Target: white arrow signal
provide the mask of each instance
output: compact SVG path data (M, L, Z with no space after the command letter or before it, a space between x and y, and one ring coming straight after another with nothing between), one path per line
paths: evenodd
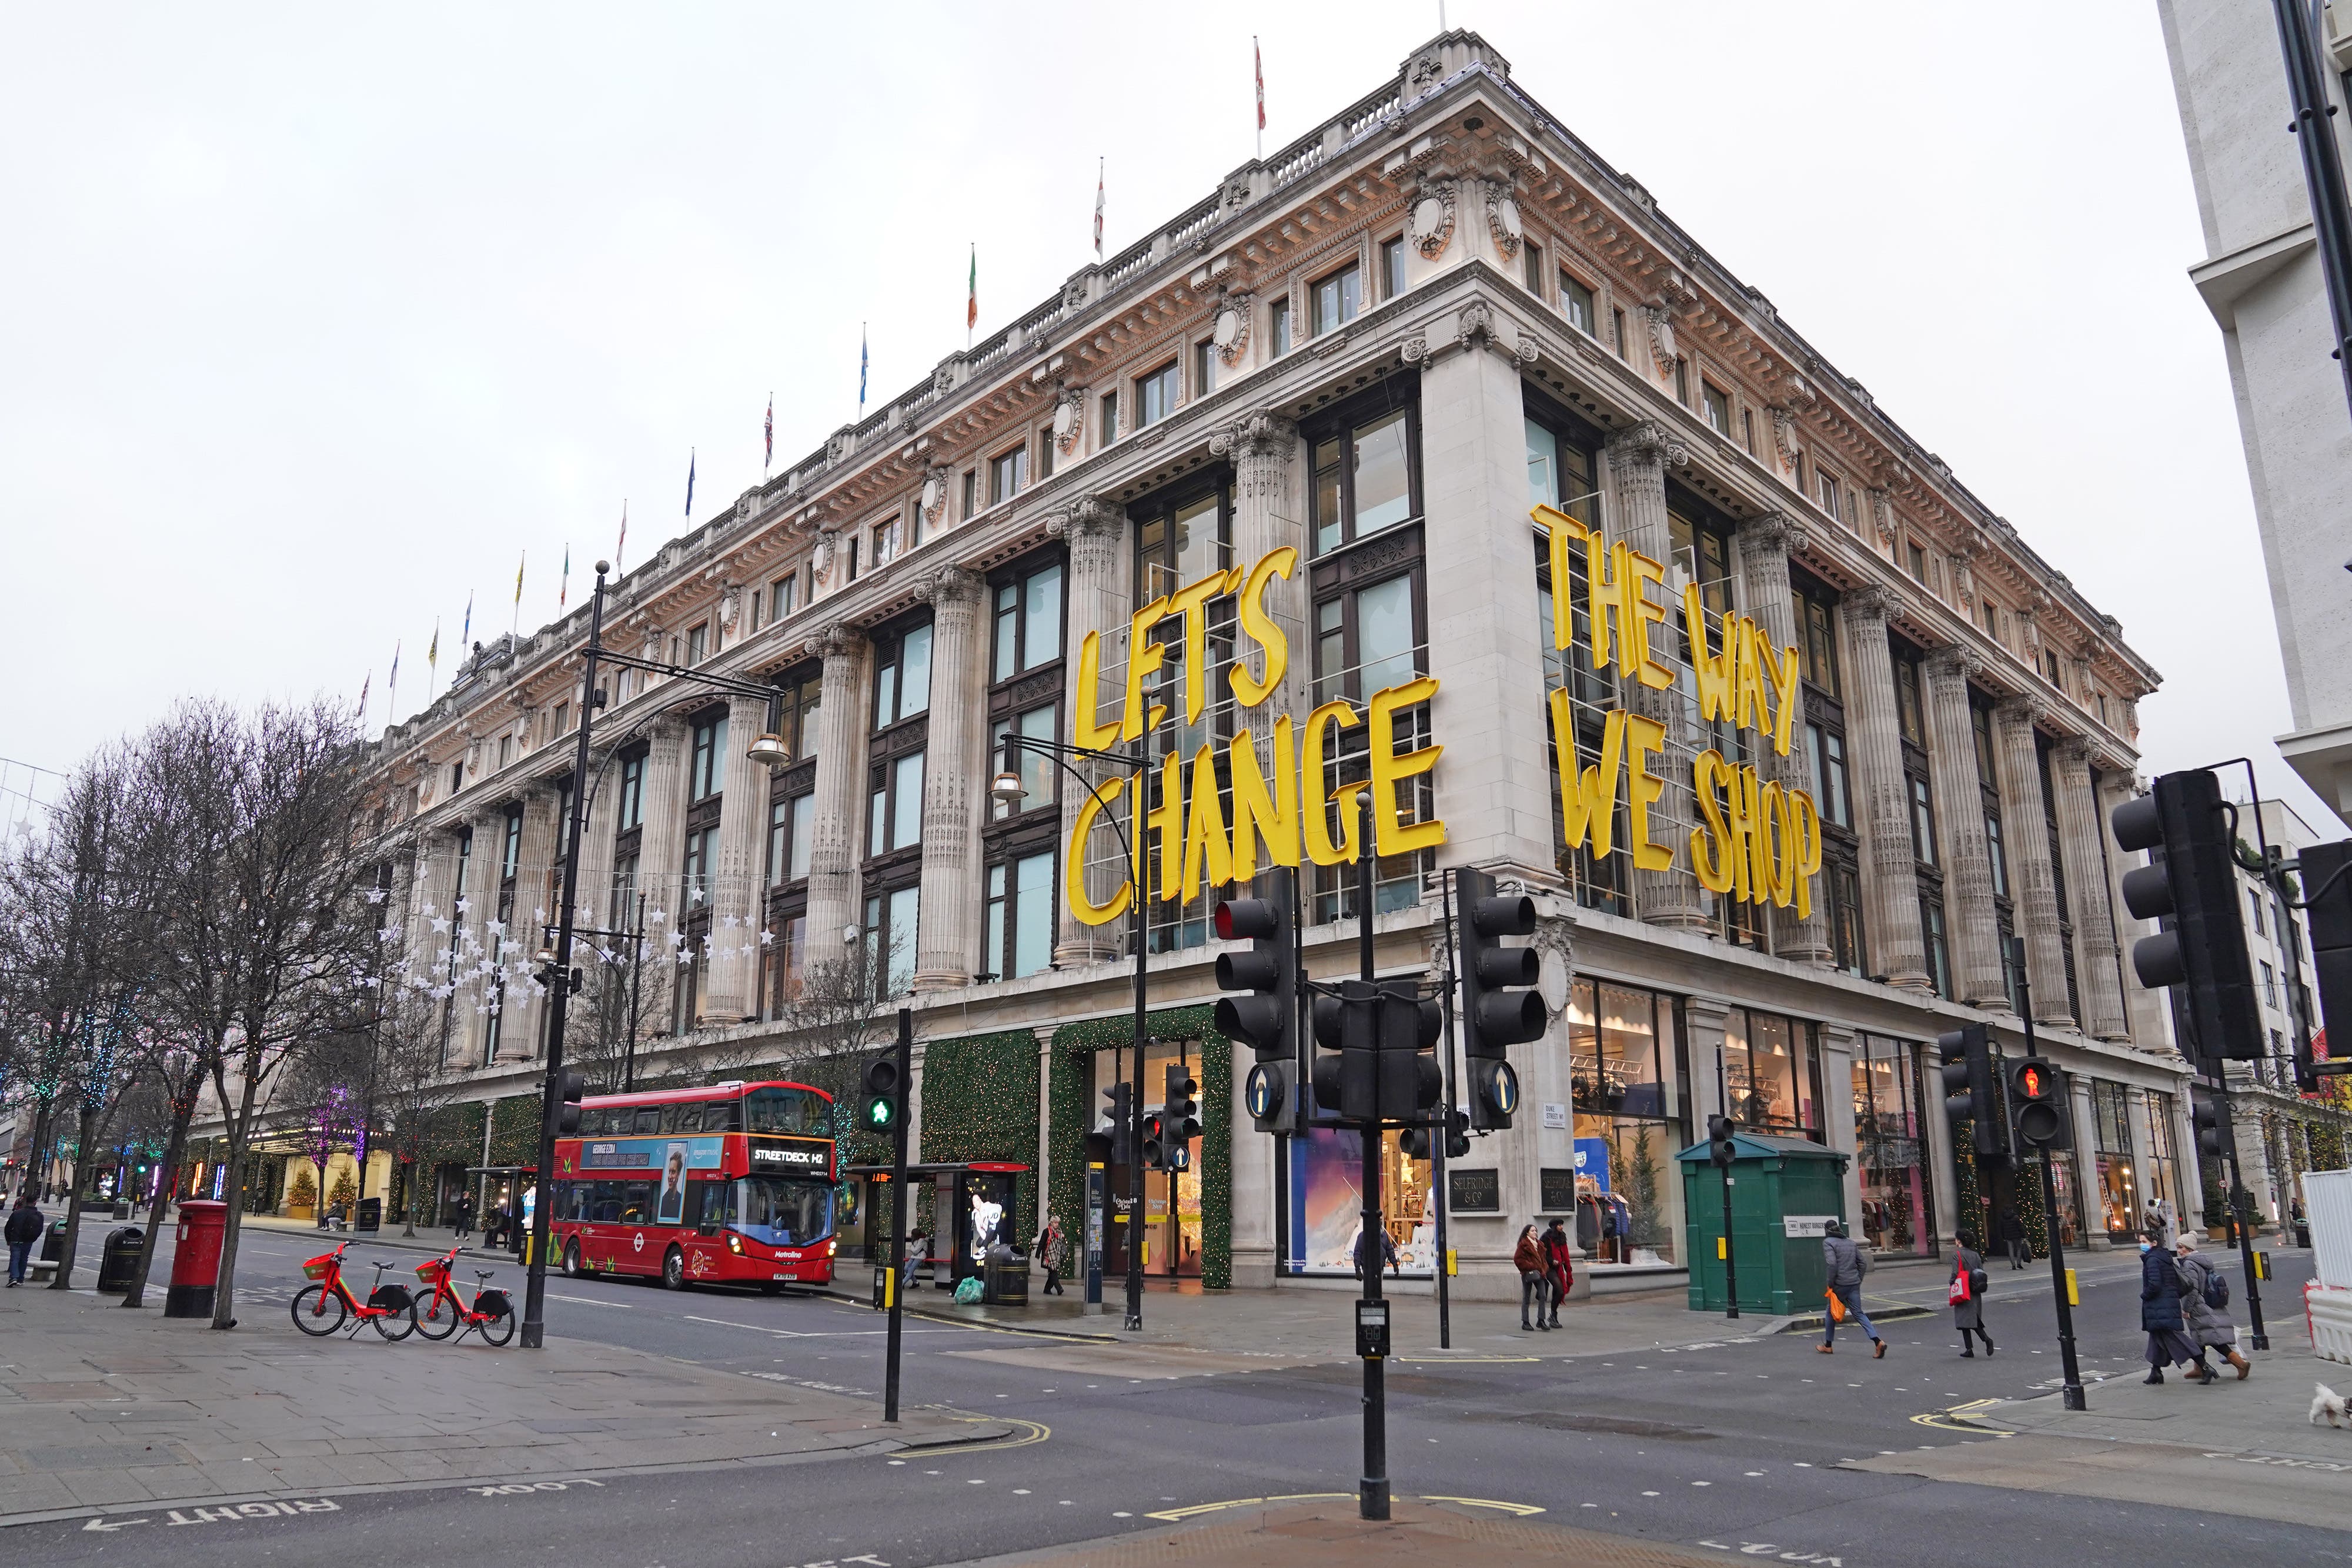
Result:
M83 1527L83 1532L94 1531L110 1532L130 1526L151 1522L146 1519L127 1520L110 1522L100 1518L94 1517L88 1520Z

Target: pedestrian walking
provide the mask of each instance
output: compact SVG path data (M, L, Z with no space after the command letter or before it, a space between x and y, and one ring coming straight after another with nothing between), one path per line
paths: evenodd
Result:
M461 1240L470 1238L473 1208L470 1194L460 1192L452 1206L453 1239Z
M45 1232L44 1217L35 1204L28 1187L20 1193L0 1232L0 1238L5 1238L8 1251L7 1288L13 1288L23 1282L28 1271L30 1249Z
M2145 1355L2151 1368L2145 1383L2160 1385L2165 1380L2162 1368L2168 1364L2192 1369L2186 1374L2194 1380L2209 1384L2217 1380L2217 1375L2205 1360L2202 1348L2185 1331L2180 1275L2170 1254L2162 1249L2162 1229L2152 1226L2141 1242L2141 1323L2147 1335Z
M2009 1259L2013 1272L2027 1268L2030 1259L2025 1231L2022 1222L2012 1207L2001 1211L1995 1218L1995 1239Z
M1853 1241L1844 1236L1840 1223L1832 1218L1825 1226L1822 1245L1828 1295L1835 1300L1824 1312L1824 1340L1818 1349L1821 1354L1833 1354L1835 1330L1840 1320L1839 1308L1863 1329L1874 1346L1874 1358L1884 1358L1887 1344L1862 1309L1861 1287L1870 1263Z
M1055 1295L1066 1293L1061 1281L1063 1234L1059 1215L1050 1215L1037 1235L1032 1249L1045 1271L1045 1280L1042 1293Z
M1573 1284L1573 1253L1563 1218L1555 1217L1541 1239L1549 1312L1549 1328L1559 1328L1559 1309Z
M2202 1349L2209 1347L2218 1350L2243 1380L2250 1375L2251 1364L2236 1345L2237 1330L2227 1308L2229 1298L2226 1276L2211 1262L2198 1254L2192 1240L2185 1235L2177 1238L2175 1265L2179 1282L2184 1332Z
M1383 1226L1368 1235L1360 1228L1357 1244L1353 1250L1355 1276L1361 1281L1368 1264L1376 1271L1385 1266L1395 1275L1401 1276L1401 1259L1393 1239Z
M1546 1265L1537 1227L1531 1223L1524 1227L1515 1248L1514 1264L1521 1278L1521 1326L1523 1331L1547 1330L1550 1327L1545 1317ZM1532 1324L1528 1321L1530 1303L1536 1308L1536 1322Z
M1975 1249L1974 1233L1964 1229L1954 1234L1955 1249L1948 1288L1955 1325L1960 1333L1963 1358L1974 1358L1970 1334L1982 1341L1987 1358L1992 1357L1997 1348L1983 1327L1982 1297L1989 1285L1982 1255Z

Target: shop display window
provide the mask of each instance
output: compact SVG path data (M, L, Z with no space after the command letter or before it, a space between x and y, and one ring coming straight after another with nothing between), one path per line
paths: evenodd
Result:
M1674 1157L1686 1144L1680 1050L1673 999L1644 988L1581 978L1570 987L1569 1004L1574 1168L1571 1222L1582 1257L1596 1264L1662 1266L1675 1263L1681 1228L1681 1186ZM1546 1217L1568 1206L1549 1199L1570 1195L1547 1193Z
M1852 1078L1861 1198L1860 1222L1869 1247L1880 1253L1929 1255L1934 1253L1932 1176L1920 1107L1925 1103L1921 1045L1911 1042L1864 1035L1853 1062Z

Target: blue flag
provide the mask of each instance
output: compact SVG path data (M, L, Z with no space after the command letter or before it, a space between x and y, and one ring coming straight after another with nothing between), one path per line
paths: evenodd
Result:
M866 326L861 322L860 379L859 383L858 409L861 421L867 396L867 374L868 356Z
M695 459L694 449L690 447L689 472L686 494L685 515L690 521L692 509L692 499L695 479Z

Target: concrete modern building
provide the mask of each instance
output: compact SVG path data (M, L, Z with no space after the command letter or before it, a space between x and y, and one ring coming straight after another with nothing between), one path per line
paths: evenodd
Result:
M2159 1009L2120 977L2119 864L2100 823L2133 786L2137 702L2158 680L2104 615L1853 381L1524 89L1491 44L1456 30L1415 49L1391 80L1051 298L617 580L604 627L614 646L782 687L792 763L771 772L742 755L762 708L675 680L617 680L599 712L580 918L594 929L574 1042L641 979L642 1069L733 1074L786 1055L828 964L870 962L919 1015L915 1138L924 1159L1019 1159L1075 1226L1086 1128L1129 1056L1132 943L1148 952L1147 1099L1180 1059L1203 1083L1206 1127L1189 1174L1150 1180L1140 1221L1150 1271L1250 1287L1345 1271L1356 1210L1352 1134L1259 1135L1240 1108L1236 1051L1212 1028L1214 891L1274 861L1298 860L1313 972L1353 972L1353 791L1378 803L1377 962L1385 975L1426 974L1441 945L1437 873L1479 865L1536 895L1554 1021L1517 1053L1526 1103L1448 1174L1465 1291L1503 1293L1519 1225L1555 1213L1575 1220L1601 1288L1660 1283L1686 1256L1677 1155L1713 1113L1850 1154L1845 1206L1883 1253L1928 1255L1959 1216L1930 1041L1971 1020L2022 1047L2002 938L2023 938L2039 1040L2075 1075L2084 1139L2066 1184L2074 1229L2103 1246L2102 1184L2181 1199L2182 1070ZM532 1113L542 1014L527 960L552 908L587 618L583 613L470 657L450 693L381 737L386 908L445 1012L448 1059L469 1099L502 1102L473 1137ZM989 794L1006 733L1149 748L1143 795L1031 762L1016 807ZM1386 1221L1410 1275L1432 1270L1430 1167L1385 1147ZM1140 907L1117 832L1142 808ZM655 974L629 963L640 919Z
M2189 274L2223 335L2285 669L2294 729L2276 741L2286 760L2336 815L2352 825L2352 663L2342 657L2352 635L2352 430L2340 366L2327 350L2333 335L2304 173L2291 127L2292 111L2275 21L2268 0L2158 0L2208 255ZM2343 72L2352 68L2352 15L2339 3L2326 8L2331 129L2352 163L2352 114L2346 114Z

